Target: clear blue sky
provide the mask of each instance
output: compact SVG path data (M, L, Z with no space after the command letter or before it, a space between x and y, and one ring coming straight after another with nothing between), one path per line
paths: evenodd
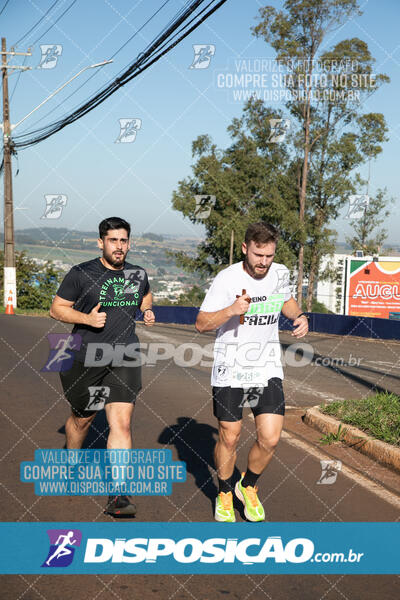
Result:
M202 227L193 225L171 209L171 197L178 181L191 174L191 142L200 134L209 133L219 147L223 147L230 142L226 130L233 117L241 115L243 101L233 101L226 91L216 88L217 73L234 71L234 59L274 58L274 51L262 41L253 37L250 31L261 5L284 6L282 1L229 0L226 4L168 55L85 117L44 142L20 152L18 161L14 159L14 191L16 228L52 226L94 230L102 218L116 214L127 218L132 224L134 234L146 231L202 236ZM11 122L16 123L53 91L83 67L109 58L162 4L163 0L104 0L90 1L78 0L67 13L35 46L33 55L26 64L36 67L41 59L40 44L62 44L62 54L54 69L33 69L22 74L11 101ZM399 85L400 81L400 47L398 33L400 6L399 0L368 0L360 3L364 15L347 23L326 42L328 47L342 39L359 37L367 42L376 62L376 71L388 74L392 80L365 103L365 111L383 112L389 126L390 141L384 145L384 151L372 166L371 191L385 186L397 202L388 223L390 242L399 241L398 228L400 197L398 183L400 147ZM183 0L171 0L157 17L116 56L114 64L102 68L90 82L70 98L65 99L86 80L92 71L83 74L18 128L15 133L30 130L39 119L38 127L49 123L82 103L137 56L183 4ZM0 19L2 36L6 37L8 47L18 41L51 5L53 0L10 0ZM72 0L60 0L44 22L22 41L17 49L25 51L69 5ZM69 200L59 220L42 220L46 194L65 194ZM143 123L133 143L116 143L120 118L139 118ZM193 57L193 44L214 44L215 52L208 69L190 69ZM337 224L340 241L350 231L349 222L342 218ZM11 93L18 75L11 75L9 84ZM12 64L23 64L20 56ZM1 11L5 0L0 0ZM61 102L61 106L49 114Z

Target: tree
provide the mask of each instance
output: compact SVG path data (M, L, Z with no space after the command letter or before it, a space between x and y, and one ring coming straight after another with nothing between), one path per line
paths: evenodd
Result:
M309 183L312 155L319 153L320 179L320 189L326 167L327 146L330 138L335 136L339 127L345 127L356 120L360 107L360 100L374 92L383 82L390 81L386 75L372 76L372 59L366 43L356 38L340 42L330 51L319 53L326 36L351 17L360 14L356 0L286 0L283 12L269 6L260 9L260 22L253 29L254 36L262 38L273 47L280 63L286 66L288 73L285 83L292 96L286 105L292 115L298 122L297 140L298 158L298 226L297 239L299 244L297 294L298 301L302 296L305 254L307 240L307 205L310 200ZM324 238L323 227L332 215L328 212L325 219L322 212L327 208L320 207L312 211L312 229L315 235L314 242ZM313 255L311 277L315 278L319 255ZM376 122L378 137L382 132L382 115ZM317 78L317 67L322 64L326 72ZM321 188L315 198L320 201L325 194ZM355 96L353 92L354 80L360 93ZM372 132L372 141L377 152L376 137ZM356 160L352 168L358 165Z
M326 128L326 132L317 140L311 156L309 177L308 194L309 199L306 214L308 221L307 230L308 234L307 245L305 251L305 272L308 277L308 284L306 310L311 310L314 287L316 276L320 277L320 265L323 255L334 253L336 232L330 228L329 224L337 218L340 210L347 201L350 194L354 194L365 183L357 173L353 174L355 169L367 160L376 155L382 150L380 144L384 140L387 129L383 115L371 113L355 118L345 131L338 134L335 129ZM313 126L320 127L320 121L324 116L329 120L332 111L328 105L326 112L319 120L315 119Z
M375 230L381 226L386 218L391 214L387 204L394 201L387 198L386 188L385 190L378 190L375 196L369 199L369 203L364 210L363 215L360 219L354 221L353 226L354 232L352 236L346 236L346 241L351 247L353 253L359 250L363 251L365 255L378 255L384 242L387 238L387 229Z
M218 150L209 135L201 135L192 143L192 154L196 161L192 167L193 175L179 182L177 190L173 192L172 204L174 209L180 211L194 223L203 222L206 233L205 241L200 243L194 256L183 252L172 253L178 265L189 271L196 271L207 275L214 274L229 263L230 239L233 230L235 239L233 260L238 261L242 259L241 244L247 226L252 222L265 220L277 225L282 232L277 251L277 260L294 267L296 259L296 243L292 235L296 229L297 201L296 192L292 184L293 173L288 169L289 155L285 145L267 143L270 134L269 119L280 117L280 112L264 106L260 100L251 100L246 105L241 118L235 118L228 128L232 143L226 150ZM196 208L196 197L215 195L215 204L209 207L209 214L200 221Z
M197 307L201 305L205 296L205 290L196 285L189 290L185 293L180 295L177 300L176 304L180 306L193 306Z
M19 308L32 309L49 309L53 298L58 288L60 281L60 275L51 262L47 261L43 267L37 265L35 261L27 257L25 251L16 253L17 302ZM0 266L1 280L0 278L1 293L3 293L3 275L4 253L0 252Z
M174 254L179 264L187 269L213 274L228 264L231 232L235 235L234 260L241 259L240 243L248 223L263 219L280 227L282 234L275 259L293 269L297 263L297 298L301 300L304 275L308 277L307 310L311 310L315 283L323 255L334 253L336 232L331 226L350 195L357 193L364 183L357 171L360 166L378 155L386 138L387 128L383 114L377 113L362 114L362 103L384 83L390 81L386 75L373 73L373 59L365 42L357 38L339 41L333 48L321 51L327 34L339 26L348 17L359 13L356 0L286 0L284 13L267 6L260 10L260 22L253 30L254 35L264 38L276 51L278 60L286 67L285 83L289 96L286 106L295 122L284 144L271 143L270 119L283 118L283 112L266 106L259 100L251 100L245 105L242 117L234 119L228 130L233 142L226 150L218 150L208 135L199 136L193 143L192 153L197 162L193 165L193 176L180 182L173 198L173 207L197 223L195 196L213 194L217 200L204 221L207 236L194 257L181 253Z

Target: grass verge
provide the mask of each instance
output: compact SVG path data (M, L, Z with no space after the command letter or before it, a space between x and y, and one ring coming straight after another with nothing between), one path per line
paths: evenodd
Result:
M49 310L47 309L29 309L23 308L23 309L16 307L18 308L14 308L14 313L17 315L41 316L49 317ZM5 308L4 306L0 306L0 314L4 314L5 312ZM12 315L9 317L12 318Z
M319 408L323 413L337 418L343 423L355 426L375 438L396 446L400 446L400 397L395 394L386 392L382 392L359 399L353 399L333 402L328 405L323 405Z

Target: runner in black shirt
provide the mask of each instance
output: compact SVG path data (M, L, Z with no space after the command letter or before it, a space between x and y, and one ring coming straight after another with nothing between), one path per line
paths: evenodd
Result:
M75 324L71 334L79 334L80 347L75 352L74 363L69 370L60 372L61 381L72 412L66 423L66 446L71 449L81 448L91 423L98 411L104 407L110 430L107 443L107 448L132 449L131 422L136 395L141 388L141 369L130 353L132 365L129 365L129 357L124 357L124 350L128 344L138 344L134 317L139 308L144 314L144 325L154 325L155 320L147 275L144 269L125 260L130 247L130 224L121 218L111 217L99 223L99 237L98 244L103 256L74 266L65 277L53 301L49 316L61 321ZM127 496L110 496L106 510L107 514L135 514L136 509Z

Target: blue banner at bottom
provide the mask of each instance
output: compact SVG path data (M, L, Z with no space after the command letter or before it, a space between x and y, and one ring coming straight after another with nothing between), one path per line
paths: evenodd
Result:
M226 524L216 523L137 523L120 521L116 523L60 522L36 523L0 523L1 547L0 574L151 574L241 574L399 574L399 549L400 523L285 522L247 523Z

